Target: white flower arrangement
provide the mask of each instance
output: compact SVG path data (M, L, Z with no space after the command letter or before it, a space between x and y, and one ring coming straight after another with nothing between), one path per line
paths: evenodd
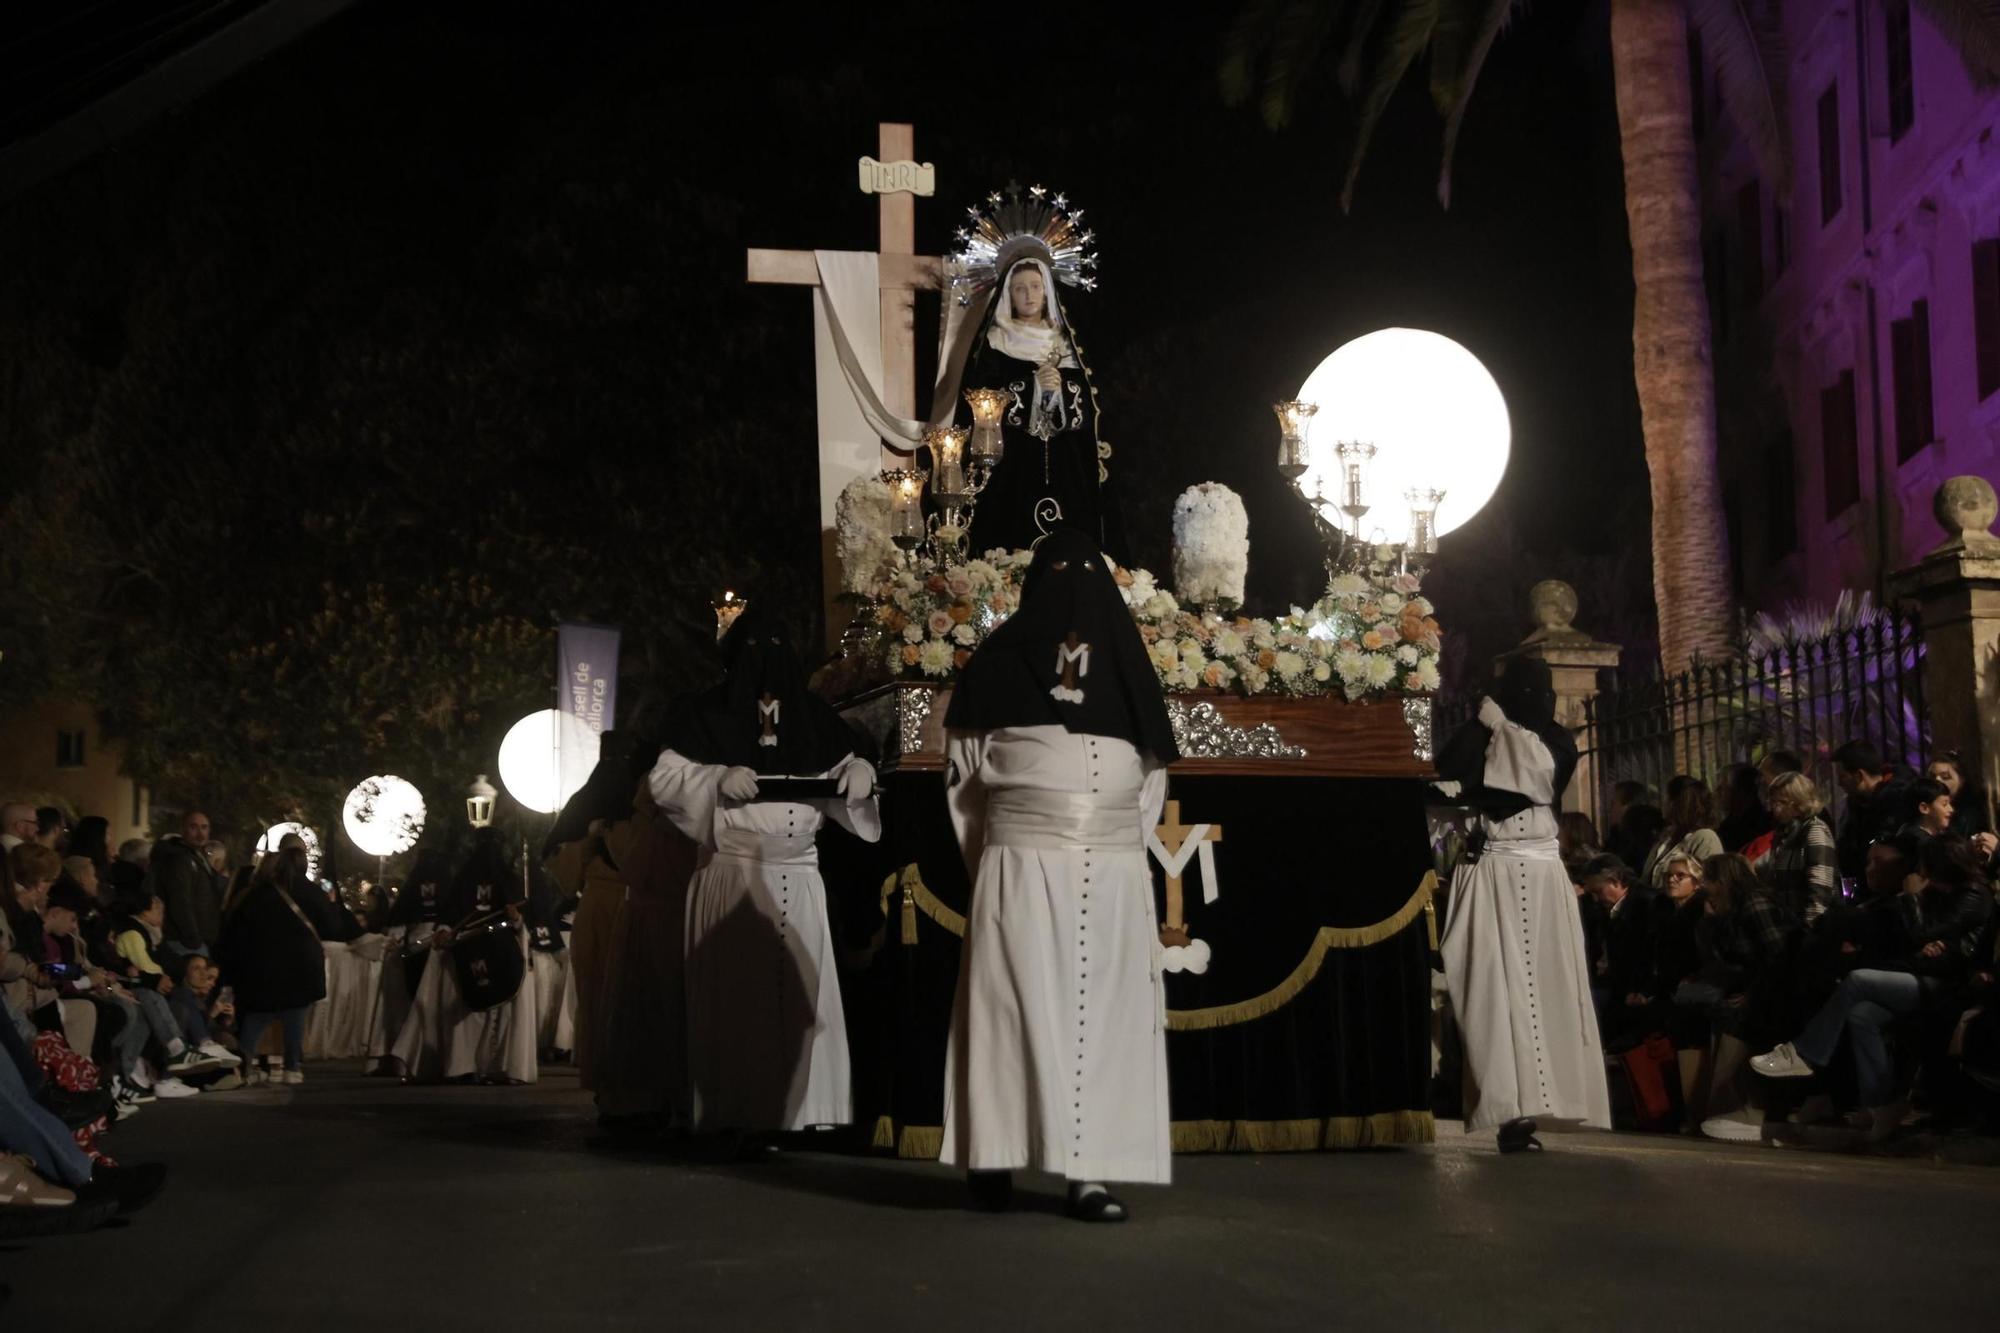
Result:
M898 555L889 537L891 494L889 484L876 475L863 475L851 480L836 499L836 553L841 567L842 591L867 595L875 591Z
M1239 496L1221 483L1206 482L1189 488L1175 501L1172 517L1174 580L1181 597L1192 604L1231 610L1242 604L1249 549L1247 513Z
M1114 568L1114 578L1140 632L1149 660L1165 690L1307 697L1338 694L1351 700L1378 693L1436 691L1439 687L1440 629L1414 575L1344 575L1334 580L1321 602L1274 619L1232 617L1188 610L1146 570ZM876 603L852 669L841 672L840 685L854 686L885 677L946 683L967 663L978 643L1016 608L1031 553L995 551L980 559L928 570L894 569L870 590Z

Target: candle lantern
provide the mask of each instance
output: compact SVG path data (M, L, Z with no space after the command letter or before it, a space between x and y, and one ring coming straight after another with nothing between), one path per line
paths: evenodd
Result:
M938 504L943 508L952 509L962 506L967 498L968 490L963 462L968 433L967 428L956 426L934 426L925 432L925 441L932 453L934 471L931 475L932 492Z
M1317 404L1301 401L1288 401L1274 404L1273 409L1279 421L1281 434L1278 469L1287 480L1297 479L1307 471L1309 460L1306 438L1311 419L1318 410Z
M1430 556L1436 554L1438 547L1436 524L1437 511L1446 495L1445 490L1433 488L1414 488L1404 492L1410 513L1410 532L1408 550L1413 556Z
M1011 395L1004 390L991 388L976 388L965 391L964 396L971 409L974 421L970 441L970 459L975 469L993 467L1001 460L1004 450L1001 425L1002 417L1011 400Z
M483 773L476 775L473 783L468 787L465 800L468 822L475 829L487 828L492 825L494 807L498 792Z
M1351 520L1353 533L1358 538L1361 532L1360 523L1370 508L1366 488L1366 469L1376 453L1374 444L1361 441L1342 441L1336 447L1339 469L1337 500L1341 509Z
M716 636L719 643L747 607L747 600L738 596L731 590L725 590L721 597L712 604L716 615Z
M884 470L881 475L891 488L890 536L893 543L905 553L914 552L925 540L927 532L922 506L922 492L927 473L919 469Z

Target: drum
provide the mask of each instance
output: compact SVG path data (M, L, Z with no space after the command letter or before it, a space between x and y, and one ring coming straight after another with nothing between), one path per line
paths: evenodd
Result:
M526 959L518 923L503 916L456 934L450 945L451 964L466 1008L481 1012L514 999L525 977Z

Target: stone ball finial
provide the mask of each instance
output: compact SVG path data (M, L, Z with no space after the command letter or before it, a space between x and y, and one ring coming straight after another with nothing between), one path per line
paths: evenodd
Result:
M1948 479L1940 485L1934 499L1934 515L1948 539L1962 539L1967 536L1987 534L2000 512L2000 501L1992 484L1977 475L1963 475Z
M1571 632L1578 607L1578 599L1573 586L1559 580L1544 580L1531 587L1529 595L1530 606L1537 628L1551 634Z

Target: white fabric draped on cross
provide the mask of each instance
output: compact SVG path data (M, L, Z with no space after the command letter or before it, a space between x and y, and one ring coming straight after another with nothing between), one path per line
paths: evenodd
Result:
M1219 896L1219 882L1214 859L1213 842L1207 839L1210 824L1196 824L1191 827L1177 853L1170 853L1154 832L1148 831L1145 836L1147 850L1159 863L1168 878L1182 878L1188 865L1198 855L1203 883L1203 904L1214 904Z

